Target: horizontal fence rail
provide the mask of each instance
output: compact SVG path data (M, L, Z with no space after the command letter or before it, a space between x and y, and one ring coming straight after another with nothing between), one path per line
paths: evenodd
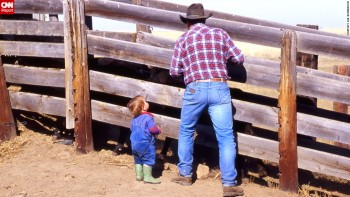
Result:
M36 67L22 66L8 64L4 64L4 67L6 75L6 81L11 83L31 85L42 86L53 87L64 88L65 86L65 73L64 69L41 68Z
M63 0L49 0L51 1L43 0L18 0L14 1L15 5L14 4L15 9L15 13L28 14L36 13L39 14L62 14L63 12Z
M2 55L20 56L39 57L60 58L64 58L64 45L60 43L54 43L34 42L30 42L10 41L0 41L0 51Z
M27 35L42 36L63 36L63 23L61 22L38 21L22 21L4 20L0 20L0 35L3 34Z

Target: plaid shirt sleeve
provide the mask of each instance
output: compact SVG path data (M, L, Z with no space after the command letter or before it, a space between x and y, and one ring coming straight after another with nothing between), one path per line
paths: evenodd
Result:
M226 45L228 49L227 53L225 55L227 60L228 59L231 57L232 57L231 60L233 63L240 63L244 62L244 56L240 49L237 48L231 39L229 35L225 32L224 35L225 35Z
M174 47L174 52L172 58L170 67L169 72L170 76L174 76L175 77L183 75L183 56L181 48L181 41L182 37L180 37L178 41L176 43Z

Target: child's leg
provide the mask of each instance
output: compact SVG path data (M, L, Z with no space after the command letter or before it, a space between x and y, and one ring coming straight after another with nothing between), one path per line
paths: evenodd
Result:
M144 180L143 178L144 182L145 183L157 184L161 183L159 179L154 178L152 175L152 168L155 163L156 156L155 145L151 146L147 152L143 155L142 160L143 166Z
M152 166L149 166L146 164L143 165L144 179L143 178L145 184L146 183L155 184L159 184L162 182L158 179L153 177L152 174Z
M143 167L141 159L137 154L134 154L134 158L135 164L134 166L136 175L136 180L138 181L142 181L144 178Z

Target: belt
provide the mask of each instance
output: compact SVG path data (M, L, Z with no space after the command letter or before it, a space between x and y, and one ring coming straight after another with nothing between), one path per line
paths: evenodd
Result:
M224 78L211 78L209 79L203 79L195 80L195 82L224 82L228 81Z

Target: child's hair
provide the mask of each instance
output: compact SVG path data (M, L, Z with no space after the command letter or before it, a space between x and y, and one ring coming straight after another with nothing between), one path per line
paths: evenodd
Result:
M127 106L130 112L135 116L137 116L141 114L144 106L144 97L139 95L133 98L128 102Z

